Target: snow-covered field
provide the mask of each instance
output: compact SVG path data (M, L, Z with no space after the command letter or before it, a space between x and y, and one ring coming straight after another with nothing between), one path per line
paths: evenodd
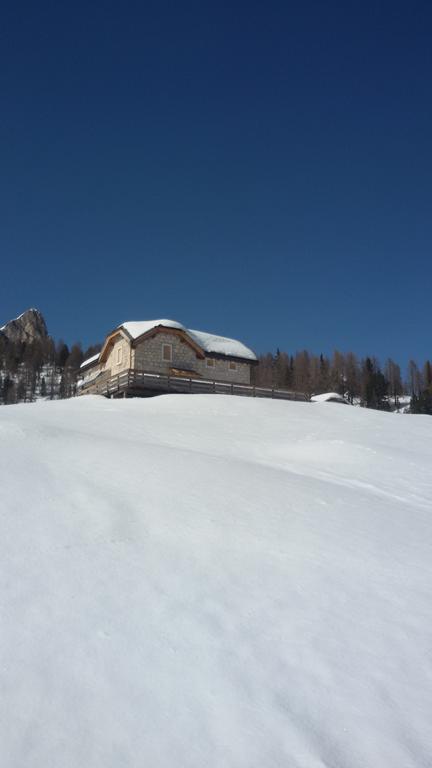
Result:
M3 407L0 411L0 763L2 768L416 768L432 766L432 421L431 417L399 416L330 404L278 402L229 397L180 395L144 400L111 401L90 397L67 401Z

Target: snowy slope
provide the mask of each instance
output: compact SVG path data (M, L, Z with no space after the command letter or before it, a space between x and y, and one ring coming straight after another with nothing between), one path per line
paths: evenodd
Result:
M425 768L432 765L432 477L432 420L322 404L263 401L217 396L177 396L115 402L88 396L77 400L5 407L0 410L0 763L3 768L280 768Z

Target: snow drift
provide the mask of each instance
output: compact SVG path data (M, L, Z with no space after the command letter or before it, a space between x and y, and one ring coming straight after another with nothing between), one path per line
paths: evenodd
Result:
M83 768L158 767L288 768L415 768L431 766L432 658L432 477L432 420L346 408L201 395L160 397L150 400L111 401L95 398L4 407L0 411L0 602L0 739L2 768Z

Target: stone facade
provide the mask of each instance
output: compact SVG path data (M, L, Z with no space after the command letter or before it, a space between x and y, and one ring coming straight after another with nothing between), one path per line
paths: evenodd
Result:
M171 368L175 368L190 372L191 378L195 374L207 379L243 384L250 384L250 364L242 361L222 357L208 356L204 359L198 357L193 348L175 334L169 333L168 328L166 332L158 333L151 338L144 339L136 345L134 357L134 367L138 370L168 374ZM164 361L163 356L163 344L171 346L171 361Z

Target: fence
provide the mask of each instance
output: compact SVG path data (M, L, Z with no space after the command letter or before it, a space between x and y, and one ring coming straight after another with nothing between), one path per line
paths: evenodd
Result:
M270 388L217 381L208 379L186 378L146 372L133 369L129 369L115 376L97 379L81 387L78 394L99 394L111 397L117 397L122 395L150 395L160 393L209 393L301 401L310 400L307 396L301 393L275 388Z

